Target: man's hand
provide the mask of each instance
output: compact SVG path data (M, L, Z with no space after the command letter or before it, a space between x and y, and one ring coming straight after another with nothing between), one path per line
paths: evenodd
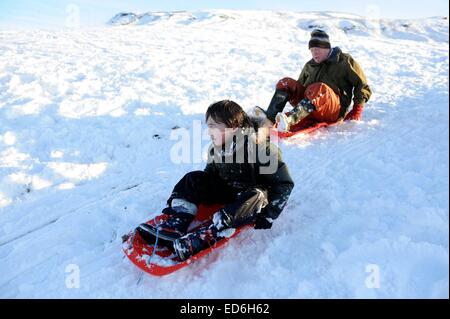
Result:
M344 120L348 121L349 120L354 120L359 121L362 119L363 105L361 104L358 104L354 105L352 110L346 115Z

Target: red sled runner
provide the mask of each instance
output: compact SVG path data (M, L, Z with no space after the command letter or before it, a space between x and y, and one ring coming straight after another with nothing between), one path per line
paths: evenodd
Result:
M139 234L134 231L125 236L126 239L123 244L123 250L126 256L138 267L142 270L154 276L162 276L167 275L187 266L193 262L207 255L214 250L223 246L232 238L237 235L246 228L251 227L251 225L246 225L232 230L232 234L220 240L210 247L199 252L188 259L183 261L179 260L171 248L156 245L155 251L155 245L146 243ZM212 215L223 205L215 205L209 206L199 205L198 212L188 231L191 232L201 227L212 223ZM148 221L147 224L152 224L159 223L169 217L163 214Z
M299 134L303 134L303 135L311 133L323 127L326 127L331 126L336 124L337 123L333 123L329 124L324 122L320 123L316 123L315 125L305 128L297 128L293 126L290 131L284 132L279 131L275 128L271 129L271 135L277 136L277 137L282 139L291 137Z
M283 139L298 135L306 135L311 133L321 128L334 126L340 123L341 122L329 123L324 122L320 122L306 128L302 128L297 126L293 126L289 131L285 132L278 131L276 127L272 128L270 132L271 137L272 136L280 138L278 139Z

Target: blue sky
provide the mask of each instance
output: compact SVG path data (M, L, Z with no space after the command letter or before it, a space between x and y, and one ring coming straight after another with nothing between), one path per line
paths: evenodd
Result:
M364 15L376 8L382 18L417 18L433 16L448 16L449 7L447 0L379 0L365 1L343 0L317 0L313 1L285 0L234 1L236 0L222 1L203 0L193 1L170 0L162 1L137 0L131 1L119 1L97 0L92 1L82 0L67 1L63 0L46 0L42 1L20 0L0 0L0 28L43 28L62 27L66 24L68 15L75 10L79 10L80 26L95 26L102 25L114 15L122 11L129 11L139 13L151 11L195 10L202 9L225 9L258 10L307 11L337 11L353 13Z

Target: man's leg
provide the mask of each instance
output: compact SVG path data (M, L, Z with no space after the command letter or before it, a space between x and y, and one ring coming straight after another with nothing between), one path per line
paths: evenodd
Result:
M327 85L321 82L317 82L308 86L304 94L305 98L300 101L299 106L295 108L289 113L277 115L276 119L278 123L278 129L281 131L298 130L312 126L317 123L334 123L339 119L340 111L340 100L338 95Z
M266 114L269 120L273 123L275 123L275 118L278 113L282 112L287 102L289 101L291 105L296 106L304 96L305 88L297 81L291 78L286 77L282 79L277 83L275 92L269 105L266 111Z
M303 125L307 123L307 121L303 121L307 118L312 118L312 114L316 109L315 105L311 101L304 97L300 102L292 111L285 113L278 113L276 117L277 127L278 131L282 131L280 132L296 130L292 128L298 125L301 121Z
M314 118L318 122L334 123L339 119L340 107L340 99L338 95L333 91L333 89L324 83L320 82L311 84L307 87L305 93L305 97L313 103L316 109L311 113L312 118Z

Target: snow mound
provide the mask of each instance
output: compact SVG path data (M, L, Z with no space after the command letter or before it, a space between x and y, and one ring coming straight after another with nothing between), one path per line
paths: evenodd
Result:
M134 23L139 20L140 17L137 15L133 13L129 12L123 12L116 14L113 18L112 17L108 23L112 25L125 25Z
M349 19L336 18L330 17L320 17L322 18L299 20L298 27L304 30L311 30L317 28L324 30L330 33L330 37L337 36L341 33L369 36L383 36L395 39L406 39L418 41L426 41L428 40L442 42L448 42L448 19L445 17L436 17L424 19L408 20L396 20L368 19L361 17Z
M147 25L159 22L168 22L185 25L207 21L214 22L219 22L232 18L224 14L215 14L208 12L197 12L177 11L172 12L149 12L141 14L129 13L119 13L109 20L108 24L116 26L121 25Z
M208 11L198 11L150 12L139 14L128 12L119 13L107 23L114 26L133 25L152 25L156 23L192 25L204 23L213 24L227 22L238 25L244 21L259 24L263 27L270 27L277 23L285 23L290 24L294 27L307 31L317 28L325 30L335 37L343 36L339 33L349 33L367 36L384 36L397 39L424 40L430 40L444 42L448 42L448 17L433 17L424 19L408 20L392 20L367 18L359 15L333 12L309 12L305 13L297 12L287 12L247 11L248 12L212 10ZM278 18L278 21L274 21L274 17Z

